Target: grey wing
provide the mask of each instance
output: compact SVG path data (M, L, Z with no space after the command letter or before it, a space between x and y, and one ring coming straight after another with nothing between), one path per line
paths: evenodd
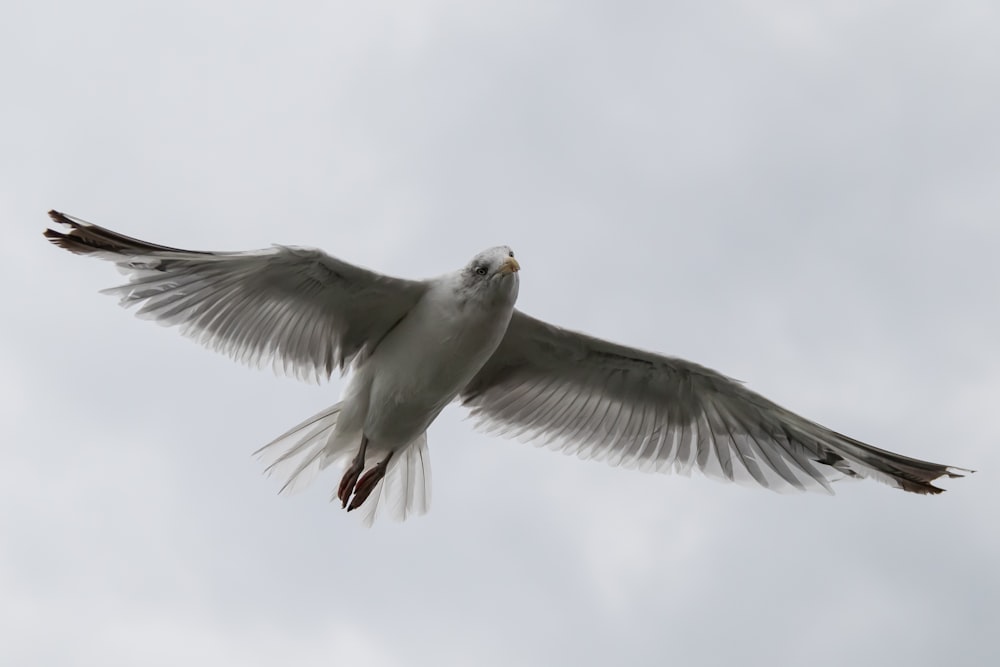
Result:
M179 328L186 335L241 362L258 366L272 361L276 371L306 379L321 379L364 358L425 293L425 283L392 278L346 263L317 250L277 246L263 250L243 252L197 252L161 246L134 239L52 210L52 220L70 227L68 233L49 229L44 234L52 243L78 254L88 254L113 262L130 278L127 284L103 291L120 297L123 307L138 306L137 315Z
M711 476L733 481L749 482L780 491L818 489L833 493L829 482L842 477L870 477L913 493L940 493L930 482L943 475L959 476L966 471L902 456L861 443L800 417L718 373L691 362L650 353L558 328L515 311L507 332L496 352L460 395L463 402L486 430L531 441L537 439L547 446L580 456L638 469L689 473L694 467Z

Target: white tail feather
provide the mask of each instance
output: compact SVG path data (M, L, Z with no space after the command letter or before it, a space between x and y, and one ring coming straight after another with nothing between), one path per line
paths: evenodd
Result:
M338 403L304 421L253 453L266 465L265 475L286 479L279 493L294 493L304 488L324 469L333 464L342 469L352 460L361 441L361 433L342 433L336 429L343 403ZM395 453L388 466L384 479L380 481L364 504L357 511L364 524L370 526L377 517L386 516L394 520L401 521L409 517L426 513L429 508L431 477L426 432L405 447ZM381 450L376 443L368 443L368 461L379 461L388 454L388 450Z
M346 453L351 444L350 438L334 438L342 403L338 403L304 421L253 453L266 465L265 474L269 477L273 475L286 480L279 493L293 493L304 488L341 453ZM354 445L361 441L359 433ZM337 448L338 441L344 445Z
M431 493L431 472L426 433L424 433L396 453L390 461L384 478L376 486L369 497L358 510L366 527L371 525L377 517L387 517L396 521L403 521L410 517L425 514L430 507Z

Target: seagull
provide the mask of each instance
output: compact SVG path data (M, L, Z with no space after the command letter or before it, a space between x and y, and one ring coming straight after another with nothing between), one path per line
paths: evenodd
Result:
M783 491L833 491L831 483L842 478L870 478L910 493L937 494L944 490L930 483L942 476L961 477L970 470L915 459L868 445L801 417L715 371L689 361L635 349L548 324L516 310L520 265L508 245L484 249L458 270L424 281L395 278L353 265L315 249L276 245L267 249L238 252L189 251L142 241L52 210L49 217L68 231L46 229L43 236L62 249L111 261L129 278L126 284L105 290L141 317L178 329L202 344L251 366L272 365L276 372L307 380L327 380L335 370L351 374L341 400L276 438L256 452L267 472L285 479L281 492L298 491L331 464L343 472L335 496L348 513L357 509L368 526L380 515L399 520L428 511L431 481L426 431L443 409L455 400L469 409L479 428L586 458L637 470L689 474L695 468L708 476Z

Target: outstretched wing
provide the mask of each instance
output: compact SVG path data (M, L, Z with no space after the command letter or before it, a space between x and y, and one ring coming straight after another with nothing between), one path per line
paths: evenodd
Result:
M487 430L522 439L542 439L544 445L580 456L639 469L688 473L694 466L708 475L734 481L754 482L774 490L819 489L832 493L830 481L846 476L870 477L913 493L940 493L930 482L943 475L954 477L968 471L913 459L866 445L800 417L714 371L680 359L661 356L558 328L515 311L507 332L496 352L461 394L462 401Z
M129 283L103 292L119 296L123 307L138 307L137 315L167 325L180 327L182 333L241 362L257 366L272 362L276 371L304 379L323 379L366 357L393 326L401 320L426 291L426 284L382 275L333 258L319 250L277 246L267 249L243 252L199 252L166 247L134 239L52 210L51 219L70 228L68 232L49 229L43 233L51 242L74 253L91 255L114 262L129 278Z

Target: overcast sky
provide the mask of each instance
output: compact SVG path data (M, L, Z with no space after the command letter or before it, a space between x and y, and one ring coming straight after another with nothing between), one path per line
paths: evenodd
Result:
M995 632L1000 628L1000 421L1000 10L996 2L397 2L37 2L8 6L0 28L3 98L0 108L0 269L7 313L0 328L0 664L54 666L299 665L975 665L1000 664ZM710 365L810 418L882 448L980 471L936 497L913 496L872 482L838 483L836 496L780 495L707 479L637 474L478 434L455 405L429 429L435 496L428 516L366 529L327 500L340 478L329 472L303 494L285 499L249 454L263 443L339 398L342 379L317 387L245 368L121 310L98 290L122 281L110 266L57 251L40 236L50 207L156 242L199 249L244 250L276 242L320 247L341 258L397 275L422 278L458 268L483 247L509 243L522 263L520 309L551 322Z

